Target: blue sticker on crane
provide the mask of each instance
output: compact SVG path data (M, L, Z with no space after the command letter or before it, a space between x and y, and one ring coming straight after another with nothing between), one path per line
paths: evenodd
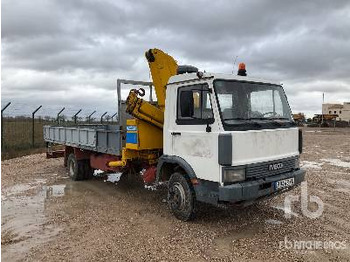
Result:
M127 132L126 137L126 143L138 144L136 143L138 143L137 139L138 141L137 137L137 133L131 133Z

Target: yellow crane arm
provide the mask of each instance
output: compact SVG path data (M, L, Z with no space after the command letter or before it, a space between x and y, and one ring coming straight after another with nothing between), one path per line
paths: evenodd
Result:
M161 50L155 48L153 49L149 49L145 54L147 60L149 65L150 71L152 76L153 84L155 88L158 104L159 108L164 112L166 93L166 86L170 77L176 75L178 67L177 63L174 58L167 54Z
M130 90L126 103L126 111L137 119L127 119L127 126L131 127L127 132L126 146L123 148L122 159L117 161L111 161L108 165L112 167L124 167L130 159L142 159L150 164L155 164L159 153L162 149L163 145L163 134L164 114L166 94L166 86L170 77L177 74L178 66L175 60L169 55L158 49L151 49L144 53L148 62L157 98L158 106L154 105L149 102L142 99L145 94L144 90L141 88L138 90L134 89ZM128 136L136 138L135 140L130 139L128 142Z
M143 120L158 127L162 129L163 128L164 118L164 112L162 111L157 107L142 99L138 97L138 95L143 96L145 91L141 91L144 89L137 90L135 89L131 89L129 93L126 103L127 107L126 108L126 112L138 119Z
M169 55L158 49L149 49L145 54L146 58L148 62L153 81L153 84L155 88L157 99L158 107L138 97L144 95L144 89L137 90L135 89L131 90L127 99L126 104L127 105L126 112L138 119L145 121L162 129L164 121L164 112L166 92L166 85L168 81L171 76L176 75L178 66L174 58Z

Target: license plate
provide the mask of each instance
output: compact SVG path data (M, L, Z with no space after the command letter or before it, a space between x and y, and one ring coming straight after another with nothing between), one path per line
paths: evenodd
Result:
M290 187L294 185L294 178L290 178L288 179L277 181L275 182L275 186L274 184L276 190L279 190Z

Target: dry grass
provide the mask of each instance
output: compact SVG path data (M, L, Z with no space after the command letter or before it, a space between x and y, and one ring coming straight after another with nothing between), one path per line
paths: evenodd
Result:
M45 146L45 143L43 139L43 126L49 123L42 120L35 120L34 125L34 145L32 142L33 127L31 119L15 119L11 118L7 119L5 118L3 121L3 135L2 150L1 159L7 159L25 155L38 152L42 152L42 150Z

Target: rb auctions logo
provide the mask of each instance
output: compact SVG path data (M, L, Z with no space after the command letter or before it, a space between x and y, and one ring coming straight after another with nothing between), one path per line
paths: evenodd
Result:
M292 213L291 206L292 202L301 202L301 210L303 215L311 219L319 218L322 214L324 209L324 204L322 200L318 197L313 195L310 196L310 199L308 199L307 187L307 183L306 181L301 183L301 197L300 197L296 195L288 195L285 197L284 204L285 218L289 219L290 218L291 218ZM308 202L316 204L318 208L314 211L309 210L308 207Z

